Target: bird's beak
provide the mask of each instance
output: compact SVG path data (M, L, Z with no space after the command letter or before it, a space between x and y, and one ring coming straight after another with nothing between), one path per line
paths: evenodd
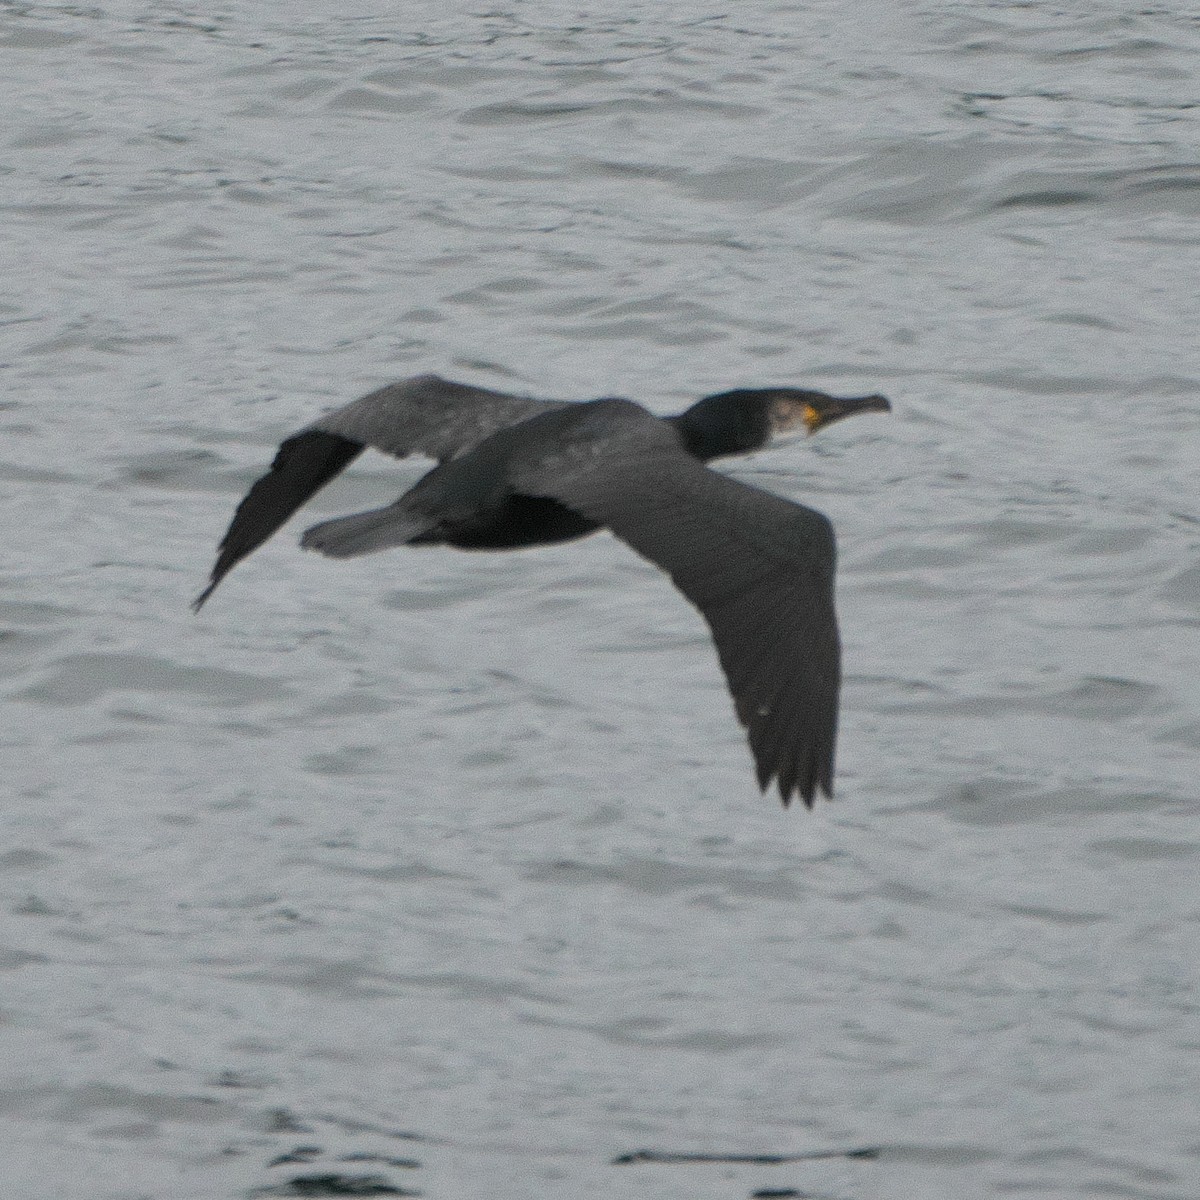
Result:
M845 417L867 412L891 412L891 405L887 398L877 393L868 396L842 398L827 396L822 397L820 404L806 403L804 407L803 418L807 430L810 435L832 423Z

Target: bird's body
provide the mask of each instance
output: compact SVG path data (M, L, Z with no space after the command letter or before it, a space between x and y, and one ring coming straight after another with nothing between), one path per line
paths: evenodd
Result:
M464 549L509 549L565 541L606 527L665 572L706 618L754 755L762 788L775 779L785 805L797 792L810 807L817 788L831 795L840 672L838 636L833 601L834 539L824 515L711 470L704 464L715 457L758 449L775 433L801 424L811 432L849 413L890 408L882 396L842 399L786 388L748 390L709 396L676 417L659 418L627 399L606 399L582 403L534 400L419 376L375 392L325 416L282 443L271 469L243 499L221 544L209 585L194 604L198 610L229 570L275 532L293 512L369 445L399 457L422 452L440 462L391 506L320 523L306 532L301 544L333 557L349 557L401 545L444 544Z

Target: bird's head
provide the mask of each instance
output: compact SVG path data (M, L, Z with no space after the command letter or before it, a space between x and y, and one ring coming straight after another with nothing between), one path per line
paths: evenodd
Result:
M778 437L799 431L811 434L844 417L867 411L890 411L890 402L881 395L839 398L815 391L777 387L760 389L738 389L705 397L683 413L668 419L679 431L690 451L704 461L721 456L747 453L762 448Z

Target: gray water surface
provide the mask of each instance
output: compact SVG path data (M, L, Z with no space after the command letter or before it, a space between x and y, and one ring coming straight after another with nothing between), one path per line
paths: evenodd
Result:
M1200 1194L1200 1020L1197 1015L1200 544L1197 328L1200 324L1200 27L1189 5L1046 4L612 4L584 11L535 0L515 5L0 5L0 402L2 769L0 864L0 1193L22 1200L174 1200L297 1194L316 1179L447 1197L724 1200L776 1188L824 1200L1193 1199ZM703 623L661 576L610 537L512 556L401 551L338 565L297 551L298 521L231 576L198 620L188 610L235 504L287 432L380 382L423 371L546 396L629 395L664 413L723 387L781 382L891 395L897 409L729 466L737 476L826 510L839 530L846 679L836 801L807 814L760 796ZM423 470L371 455L308 508L309 520L387 501ZM692 1153L836 1155L780 1165L610 1165L640 1147Z

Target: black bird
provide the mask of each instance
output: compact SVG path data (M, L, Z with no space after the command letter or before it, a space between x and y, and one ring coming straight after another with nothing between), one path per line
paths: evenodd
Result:
M811 433L849 414L891 409L882 395L842 398L794 388L739 389L705 397L680 414L661 419L624 398L576 402L537 400L421 375L384 387L323 416L282 443L269 471L256 482L239 505L219 548L209 584L192 605L198 612L225 575L368 446L400 458L418 452L439 463L392 505L317 524L304 533L301 545L332 557L349 557L401 545L444 544L466 549L507 549L565 541L606 527L666 573L706 619L755 759L761 789L775 781L785 807L797 792L809 808L818 789L831 796L841 667L834 601L835 544L831 524L823 514L706 468L711 459L760 449L775 435L799 428Z

